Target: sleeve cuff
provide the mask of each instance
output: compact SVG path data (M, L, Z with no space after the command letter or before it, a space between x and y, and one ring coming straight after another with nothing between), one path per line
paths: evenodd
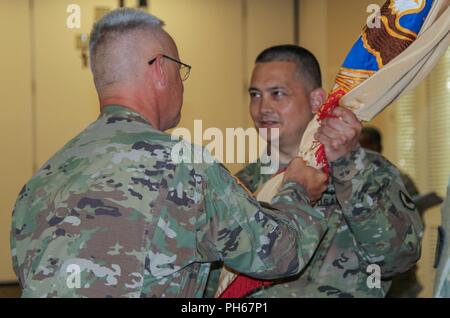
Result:
M288 195L292 197L297 201L305 203L310 206L310 199L306 191L303 186L296 182L291 181L289 182L284 183L278 192L277 196L286 195Z
M333 179L338 182L342 182L351 181L357 174L366 169L366 153L362 147L358 146L356 150L352 151L346 155L331 163L331 171Z

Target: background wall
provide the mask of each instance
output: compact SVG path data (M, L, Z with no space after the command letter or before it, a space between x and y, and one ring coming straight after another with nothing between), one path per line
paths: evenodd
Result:
M2 45L0 56L0 96L2 102L0 120L0 134L2 154L0 162L0 280L12 280L16 278L12 275L9 247L9 232L11 221L10 217L13 204L20 187L32 174L32 123L31 100L31 72L30 49L30 27L28 1L0 1L0 37L6 45ZM10 31L14 28L14 32Z

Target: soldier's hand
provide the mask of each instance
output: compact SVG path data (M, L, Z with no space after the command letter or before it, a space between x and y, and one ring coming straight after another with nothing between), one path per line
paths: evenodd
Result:
M327 118L323 120L320 127L314 137L324 145L326 154L328 161L333 162L347 154L353 150L355 150L358 144L362 127L362 125L354 113L349 109L342 107L337 107L332 111L332 115L336 116L336 118Z
M288 182L292 181L301 184L305 188L312 203L313 203L320 199L322 193L326 190L327 186L327 182L328 178L326 174L319 170L312 167L307 166L306 162L302 158L298 157L291 161L285 173L284 178L284 182Z

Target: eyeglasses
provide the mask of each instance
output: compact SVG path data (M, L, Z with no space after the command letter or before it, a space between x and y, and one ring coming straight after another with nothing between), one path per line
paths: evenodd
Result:
M180 74L180 76L182 80L183 81L187 80L190 74L191 66L175 59L169 56L162 54L163 55L158 55L160 56L168 59L180 65L180 70L179 68ZM152 59L147 63L150 65L151 65L155 62L158 57L157 55L156 57Z

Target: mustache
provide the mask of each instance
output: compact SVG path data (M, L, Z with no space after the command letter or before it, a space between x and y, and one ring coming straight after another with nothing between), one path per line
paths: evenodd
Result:
M262 117L258 118L258 121L263 122L271 121L274 122L280 122L280 119L279 118L267 117Z

